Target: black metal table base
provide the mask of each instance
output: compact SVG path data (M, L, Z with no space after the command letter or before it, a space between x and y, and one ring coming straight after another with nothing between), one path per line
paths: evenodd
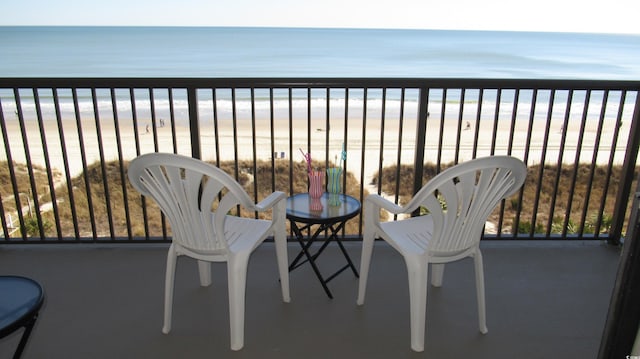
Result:
M321 284L328 297L332 299L334 297L326 284L347 269L350 268L356 277L360 277L343 244L340 240L338 234L343 227L346 221L342 221L338 222L317 224L318 227L309 238L305 240L304 231L311 228L314 224L305 224L299 228L296 222L292 220L291 222L293 231L302 249L289 266L289 272L303 264L309 262L314 272ZM321 273L315 261L318 257L326 248L332 240L337 243L348 264L342 267L325 279ZM312 255L310 251L312 245L318 238L321 233L328 230L332 233L325 238L320 248Z
M40 284L29 278L17 276L0 276L0 293L9 293L5 295L0 294L0 338L3 338L17 331L22 328L24 328L17 347L12 358L17 359L21 357L38 317L41 308L44 301L44 291Z

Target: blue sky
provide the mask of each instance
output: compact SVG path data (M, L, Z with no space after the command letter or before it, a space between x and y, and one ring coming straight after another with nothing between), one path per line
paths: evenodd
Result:
M0 25L138 25L161 26L268 26L301 27L390 28L496 30L622 33L640 34L640 21L636 18L640 12L640 0L610 0L604 1L576 0L534 0L530 1L494 0L313 0L113 0L106 1L74 0L0 0L3 13L0 17Z

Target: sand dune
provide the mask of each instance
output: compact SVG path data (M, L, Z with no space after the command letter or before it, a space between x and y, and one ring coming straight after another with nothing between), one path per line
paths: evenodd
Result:
M16 120L8 120L6 126L11 157L14 162L26 163L27 154L34 165L45 166L45 150L51 166L62 171L66 154L71 174L76 175L82 171L84 157L87 165L100 160L102 154L106 161L117 160L120 154L124 160L130 160L140 153L159 151L174 152L174 138L178 153L191 154L189 127L177 126L173 133L170 124L147 131L148 122L141 121L136 132L131 121L121 122L117 132L113 122L104 121L98 130L93 120L81 122L82 137L78 135L78 127L75 121L63 120L64 152L59 130L55 121L50 121L41 129L36 121L27 121L23 130ZM576 150L580 148L579 162L592 162L596 134L596 128L586 128L581 138L579 124L569 126L566 130L558 126L547 131L544 121L535 122L532 128L530 141L527 147L528 126L526 122L518 123L512 136L509 122L502 123L494 130L492 123L483 124L476 132L475 123L459 131L457 120L448 120L441 129L439 120L428 122L424 155L426 162L436 162L442 134L442 150L440 156L442 162L454 161L457 155L459 161L492 154L507 154L510 146L513 155L524 159L528 148L528 163L533 164L542 162L543 148L546 143L545 162L557 163L561 152L563 162L573 163L576 158ZM230 124L220 123L217 144L212 127L201 126L202 158L209 160L218 157L222 160L233 160L237 153L238 159L269 159L273 156L272 145L279 158L282 153L287 160L292 156L294 161L304 160L297 148L308 149L308 132L311 134L311 150L313 158L334 160L340 153L344 139L344 126L338 122L327 138L326 128L295 127L290 138L288 120L275 120L273 133L268 121L256 122L255 130L249 121L239 120L235 132ZM397 126L389 125L382 132L378 121L367 121L365 132L361 121L355 120L349 122L346 141L348 155L347 168L357 176L364 174L364 181L368 183L379 167L402 163L412 164L415 158L415 123L406 122L401 134ZM596 159L599 163L608 162L610 145L605 145L598 152ZM601 135L602 144L610 144L613 129L605 129ZM614 160L619 163L623 160L624 151L619 149ZM0 149L0 159L8 159L3 145ZM22 138L23 131L28 139L26 148ZM294 150L290 154L290 141ZM328 155L324 148L328 142ZM474 145L478 151L474 156ZM621 138L628 138L623 132Z

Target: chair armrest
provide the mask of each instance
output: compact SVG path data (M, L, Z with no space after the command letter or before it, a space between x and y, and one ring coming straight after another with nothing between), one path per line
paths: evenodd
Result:
M259 212L267 211L268 210L275 206L280 200L286 199L286 194L283 192L279 191L275 191L257 204L256 204L254 209Z
M406 210L402 207L388 200L377 194L370 194L364 201L369 202L375 206L384 209L393 214L397 214L406 213Z

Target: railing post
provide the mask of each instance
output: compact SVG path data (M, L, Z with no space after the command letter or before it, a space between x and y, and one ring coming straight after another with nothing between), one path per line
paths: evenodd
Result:
M187 87L188 106L189 126L190 130L191 148L193 158L202 159L201 154L200 131L199 126L198 105L197 92L195 87Z
M640 297L640 286L638 286L640 279L640 261L638 257L640 253L639 231L640 227L638 211L640 202L640 193L636 192L634 198L629 221L627 237L624 244L611 299L599 350L598 359L628 357L633 347L640 320L640 309L637 304ZM640 191L639 185L637 191Z
M421 87L419 97L419 106L417 123L416 134L416 145L414 157L414 165L415 163L414 175L413 194L417 193L422 188L422 178L424 170L424 151L426 144L426 127L428 108L428 95L429 89L425 87Z
M610 231L608 242L615 245L620 243L623 228L625 220L625 215L631 190L632 183L635 178L634 174L640 141L640 92L636 92L636 100L630 128L630 133L625 152L625 156L621 174L621 184L617 192L615 206L613 216L613 222Z

